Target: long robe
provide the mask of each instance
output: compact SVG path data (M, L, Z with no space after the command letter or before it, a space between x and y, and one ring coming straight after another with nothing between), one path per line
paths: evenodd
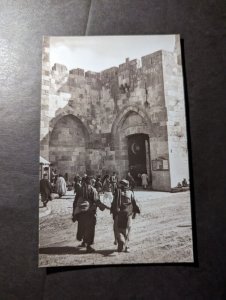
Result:
M144 174L141 175L142 182L142 186L145 187L148 185L148 175L144 173Z
M111 213L113 214L114 222L114 231L115 237L118 243L118 251L122 251L124 246L127 248L130 235L132 220L132 215L138 213L140 213L140 210L136 203L133 192L127 189L125 190L117 189L114 197L111 209Z
M88 245L92 245L94 242L95 232L96 218L96 214L90 211L86 212L83 212L79 214L77 218L78 222L77 236L77 240L82 241Z
M67 190L66 183L65 179L62 177L58 177L57 179L55 189L56 187L56 193L60 195L61 196L65 195Z
M47 203L48 201L51 197L52 188L50 183L48 179L41 179L40 182L40 190L41 198L43 203Z
M80 199L83 198L84 200L89 202L89 207L87 211L83 211L76 214L74 217L78 222L77 235L77 240L82 241L88 245L92 245L94 241L95 234L96 216L96 210L98 206L101 210L104 210L105 206L101 203L99 199L99 195L95 188L91 186L88 188L86 184L83 184L77 193L73 204L73 212L75 212Z

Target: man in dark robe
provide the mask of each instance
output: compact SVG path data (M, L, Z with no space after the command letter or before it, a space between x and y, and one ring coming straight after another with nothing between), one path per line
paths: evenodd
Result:
M48 175L46 174L44 174L43 177L44 178L40 180L40 187L41 201L43 202L43 206L46 207L48 202L51 198L52 188L51 184L48 179Z
M87 176L83 181L81 188L77 191L73 205L73 216L72 221L78 221L77 236L77 240L82 241L81 247L86 247L87 253L91 253L96 250L90 246L94 243L95 232L96 218L96 214L97 206L102 211L106 208L111 209L105 205L100 201L98 192L96 190L91 184L91 179L93 178Z
M102 190L102 187L101 178L98 176L95 183L95 187L98 193L100 194Z
M115 172L113 172L113 173L110 180L112 185L112 193L114 194L116 190L117 186L118 180L117 176Z
M76 195L81 187L81 182L82 180L80 176L76 176L76 180L74 184L74 192Z
M126 251L124 252L131 252L128 245L130 234L132 219L136 217L136 213L140 213L140 210L135 200L134 193L130 190L129 186L129 182L124 179L120 181L120 187L116 190L112 204L111 209L111 213L113 214L114 224L114 228L113 226L115 236L118 246L118 252Z

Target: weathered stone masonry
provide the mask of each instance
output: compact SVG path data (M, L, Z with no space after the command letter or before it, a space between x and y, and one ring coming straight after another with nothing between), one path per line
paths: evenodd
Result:
M173 52L159 51L142 57L140 62L137 58L133 60L126 59L125 63L98 73L84 70L79 68L68 71L65 66L56 63L52 69L49 62L49 38L45 36L43 46L42 90L41 109L41 155L55 165L59 171L63 173L67 172L71 177L76 173L87 172L93 174L102 174L106 172L117 171L120 177L124 177L129 168L128 149L128 137L137 134L144 134L148 139L148 148L147 171L152 179L152 189L169 191L185 178L189 181L185 114L183 84L181 61L178 51Z

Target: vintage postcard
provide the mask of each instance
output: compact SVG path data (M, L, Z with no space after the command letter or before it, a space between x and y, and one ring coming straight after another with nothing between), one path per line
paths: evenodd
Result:
M180 41L179 35L147 35L145 36L109 36L43 37L40 138L40 185L39 208L39 267L154 263L194 263L193 253L190 190L185 106Z

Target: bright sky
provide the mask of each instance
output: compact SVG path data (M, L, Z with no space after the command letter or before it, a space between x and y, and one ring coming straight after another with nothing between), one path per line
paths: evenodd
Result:
M98 72L123 63L127 57L131 59L140 58L145 55L161 50L173 51L175 43L175 35L145 35L141 36L88 36L66 37L50 37L50 63L52 67L56 62L65 65L69 70L75 68L81 68L87 71L89 70Z

